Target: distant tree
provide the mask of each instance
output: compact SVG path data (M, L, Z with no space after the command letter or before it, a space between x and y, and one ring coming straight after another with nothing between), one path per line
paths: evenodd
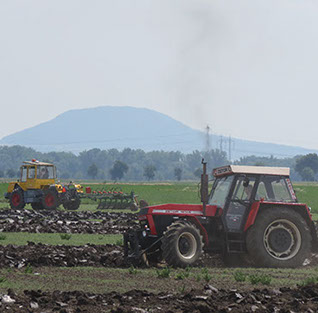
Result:
M11 168L6 171L6 175L7 177L12 178L16 176L16 171Z
M265 166L265 164L264 163L259 161L260 162L257 162L253 165L256 166Z
M118 160L114 162L113 167L109 170L112 180L118 180L122 179L124 175L128 170L129 168L127 164L121 161Z
M98 169L95 163L94 163L90 165L87 171L88 176L92 178L93 179L95 179L98 173Z
M202 170L201 168L197 168L194 172L195 173L193 173L195 177L200 178L201 178Z
M182 172L183 172L181 168L177 167L174 169L174 175L178 181L180 181L182 177Z
M70 177L70 176L69 172L64 172L59 176L63 179L69 179Z
M301 172L300 174L303 180L308 181L314 181L315 179L315 174L313 170L309 167L305 167Z
M314 153L310 153L297 159L296 161L295 170L299 173L303 180L307 180L311 175L313 172L313 177L318 171L318 155ZM311 169L312 171L311 173L308 169Z
M144 167L144 177L146 177L148 181L153 179L155 176L156 167L153 165L146 165L148 166Z

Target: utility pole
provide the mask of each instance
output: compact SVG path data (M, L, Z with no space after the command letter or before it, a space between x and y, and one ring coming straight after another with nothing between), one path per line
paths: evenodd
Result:
M227 148L229 148L228 152L229 150L228 154L229 152L229 160L231 164L231 152L232 140L230 135L229 137L229 147Z
M220 139L220 151L223 152L223 137L221 134Z
M210 128L208 124L206 127L206 150L207 152L210 151L210 136L209 132L210 134Z

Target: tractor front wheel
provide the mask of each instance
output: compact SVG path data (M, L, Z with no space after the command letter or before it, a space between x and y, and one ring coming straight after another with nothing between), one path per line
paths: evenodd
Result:
M309 257L311 250L311 244L312 238L307 224L303 217L292 209L286 208L271 208L269 209L264 209L258 216L253 226L248 230L246 238L246 244L249 257L253 262L255 266L262 267L283 267L294 268L302 265L305 259Z
M13 209L20 209L24 208L25 204L23 195L23 191L19 188L17 188L13 190L10 196L10 207Z
M163 259L167 262L168 265L179 267L184 267L195 264L198 260L202 254L202 250L203 246L202 237L197 227L192 223L186 220L179 220L170 225L164 233L162 240L162 245L161 247Z
M45 191L42 199L42 205L44 209L52 210L57 208L59 204L58 195L56 191L54 190L48 189L50 190Z

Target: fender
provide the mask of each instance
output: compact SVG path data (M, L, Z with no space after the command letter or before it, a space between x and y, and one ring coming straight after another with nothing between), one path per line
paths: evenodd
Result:
M252 204L244 229L244 231L245 231L254 224L256 218L260 209L265 209L268 207L278 206L283 207L287 207L292 209L298 212L303 216L309 227L310 228L311 228L312 220L310 212L308 207L306 204L294 203L285 203L271 202L257 201Z
M186 219L190 220L192 222L198 227L200 231L203 236L204 243L205 243L207 247L209 244L208 234L206 230L197 218L198 217L192 216L186 216Z
M181 217L188 220L189 220L198 227L199 230L203 237L204 242L207 246L209 243L208 234L206 230L200 222L196 216L189 215L185 215ZM153 217L153 215L149 214L138 217L140 218L138 219L141 220L147 220L149 224L150 232L150 234L156 236L158 235L155 225Z

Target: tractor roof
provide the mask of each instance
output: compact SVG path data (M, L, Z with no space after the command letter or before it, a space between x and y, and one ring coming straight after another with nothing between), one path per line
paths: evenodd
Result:
M290 174L290 170L289 168L281 167L273 167L251 166L227 165L229 166L218 167L220 168L215 168L213 171L213 175L216 177L227 175L236 174L249 174L266 175L270 175L289 176Z
M40 162L36 160L31 160L33 161L24 161L23 163L27 165L32 165L47 166L53 166L53 164L42 162Z

